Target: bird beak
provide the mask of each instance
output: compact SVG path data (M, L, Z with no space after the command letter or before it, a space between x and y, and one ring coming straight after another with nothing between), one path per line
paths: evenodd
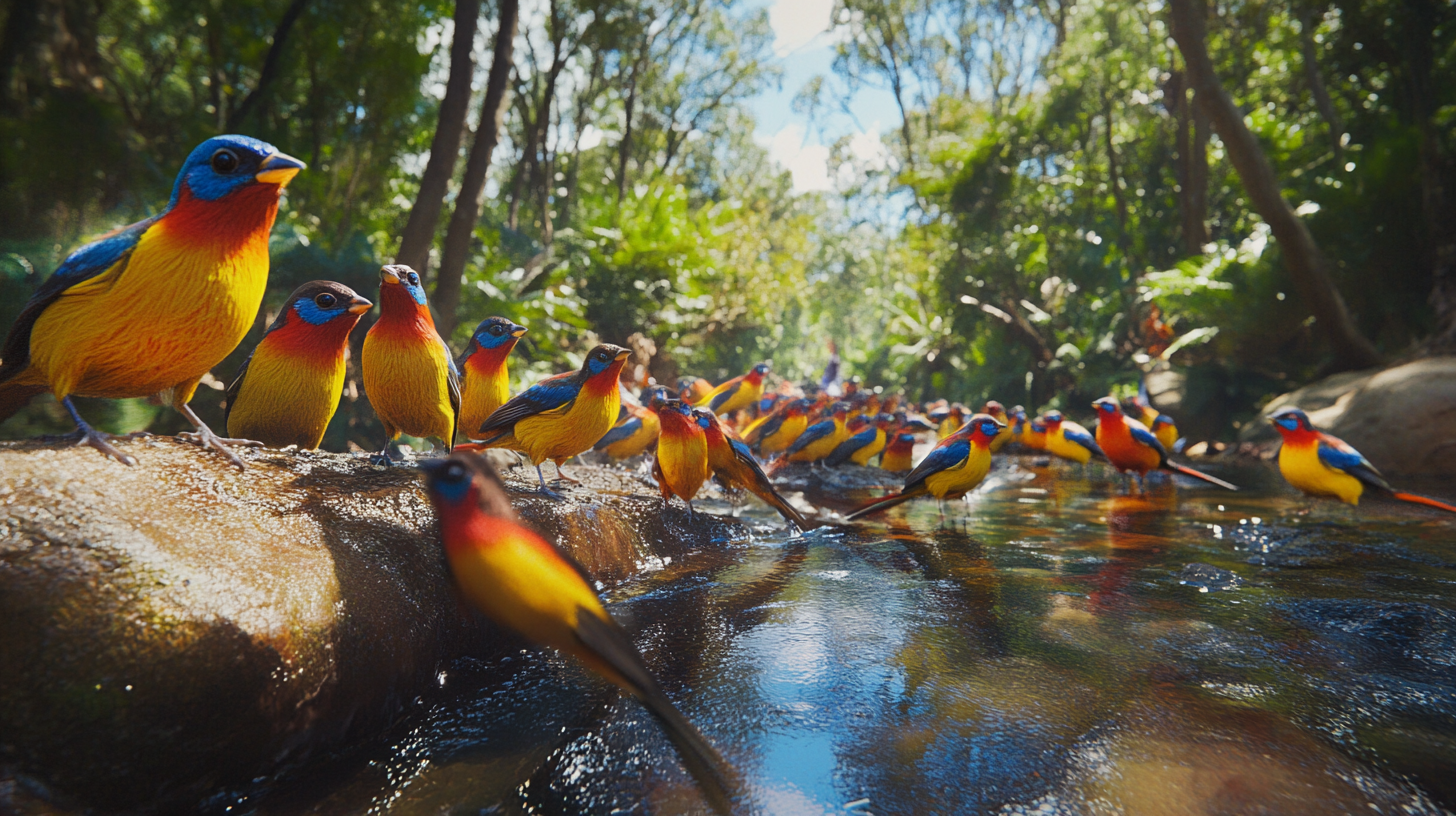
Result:
M356 297L348 308L349 313L357 315L362 315L372 308L372 302L363 298Z
M383 283L392 284L400 284L401 278L386 267L386 268L381 269L381 279Z
M512 329L511 334L512 336L518 338L522 336L527 332L527 328L522 326L517 325Z
M296 175L307 167L305 163L297 159L282 153L274 153L264 159L255 175L255 181L274 184L284 187Z
M625 359L630 356L631 352L625 349L616 354L615 360L620 361Z

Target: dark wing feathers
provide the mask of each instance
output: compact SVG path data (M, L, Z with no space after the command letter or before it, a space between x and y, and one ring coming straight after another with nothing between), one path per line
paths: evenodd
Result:
M952 443L935 447L912 471L906 478L903 493L908 491L918 483L923 481L931 474L955 467L967 459L970 452L970 440L960 439Z
M785 452L786 456L798 452L811 443L820 439L833 432L836 424L831 420L825 420L808 427Z
M1098 456L1105 458L1105 454L1102 451L1092 435L1084 432L1066 429L1064 426L1063 434L1066 439L1091 451Z
M852 436L839 445L826 459L826 465L836 466L848 461L853 454L862 448L872 443L877 434L877 429L873 426Z
M731 384L718 394L712 398L708 406L710 410L716 413L721 405L725 404L743 385L743 376L734 379Z
M642 428L642 420L636 416L611 429L593 446L593 450L599 451L619 441L625 440Z
M1160 464L1166 464L1169 455L1159 440L1144 426L1130 420L1127 424L1132 438L1137 442L1157 450L1160 456Z
M1317 450L1320 461L1329 467L1340 470L1369 485L1388 491L1394 490L1373 465L1354 448L1341 440L1325 434L1321 434Z
M562 407L573 401L580 391L579 372L566 372L545 379L509 400L489 416L477 433L485 434L509 428L522 419L537 414Z
M242 384L253 355L256 351L256 346L240 366L233 381L228 386L225 393L224 422L222 427L226 430L227 420L238 396L239 396Z

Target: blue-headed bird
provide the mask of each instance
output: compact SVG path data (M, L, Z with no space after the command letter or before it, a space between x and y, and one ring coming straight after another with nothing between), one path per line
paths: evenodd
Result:
M242 366L226 392L226 428L231 436L255 440L273 448L294 445L309 451L318 447L339 403L344 386L349 334L372 303L341 283L314 280L297 288Z
M1004 446L1013 439L1015 434L1012 422L1002 404L994 400L988 400L984 406L981 412L993 417L1004 426L995 440L991 444L992 453L999 453Z
M911 471L913 464L913 452L916 441L914 432L902 426L894 431L890 436L882 455L880 467L884 470L894 473L901 473Z
M1109 462L1121 472L1135 474L1139 480L1149 471L1159 469L1184 475L1231 490L1239 490L1236 486L1199 471L1169 461L1167 451L1154 435L1140 422L1126 416L1117 400L1111 397L1104 397L1092 403L1098 414L1096 441Z
M1291 485L1311 496L1335 498L1350 505L1357 505L1366 489L1373 489L1399 500L1456 513L1456 506L1415 494L1396 491L1364 456L1342 440L1314 428L1305 412L1296 408L1285 408L1268 418L1283 439L1278 458L1280 472Z
M366 334L361 358L362 378L366 394L386 433L385 445L375 462L389 464L389 444L403 433L417 437L438 439L448 450L453 448L461 400L459 373L447 346L437 332L418 273L406 265L387 265L381 269L380 298L381 316Z
M756 365L747 373L723 382L706 395L692 403L694 407L708 409L719 415L725 415L752 405L762 396L764 379L770 370L770 363L764 362Z
M268 241L283 188L305 165L263 141L231 134L207 140L192 151L176 179L170 201L159 214L109 234L74 251L27 302L0 351L0 422L17 411L36 395L49 390L75 420L79 441L127 464L135 463L80 417L71 397L133 398L165 393L197 431L186 438L219 452L240 469L245 464L227 445L247 442L220 438L187 406L202 378L236 348L253 324L263 298L269 268Z
M846 516L849 521L888 509L916 497L930 495L939 500L959 498L972 490L983 481L990 469L992 458L990 445L1004 425L987 414L974 414L954 433L940 441L906 478L903 488L897 494L865 504Z
M802 531L808 531L813 526L778 493L745 443L720 419L709 410L695 409L694 418L705 434L709 467L713 474L725 487L746 490L754 494Z
M1031 433L1026 436L1025 443L1034 449L1040 449L1064 459L1085 465L1094 457L1105 460L1105 456L1092 433L1079 424L1065 419L1060 411L1048 410L1031 429Z
M494 316L481 321L472 334L469 344L457 364L461 377L461 398L459 427L467 438L480 427L491 414L509 399L509 382L508 357L527 329L503 317Z
M573 558L519 522L496 473L479 456L458 451L447 459L423 463L427 490L439 520L439 532L452 575L463 596L493 622L529 640L570 655L640 700L660 723L714 811L730 814L742 790L735 772L664 694L625 631L613 620L593 588L592 578Z

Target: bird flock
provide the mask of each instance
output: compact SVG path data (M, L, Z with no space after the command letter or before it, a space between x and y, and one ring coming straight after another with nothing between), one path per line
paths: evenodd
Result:
M664 695L629 639L605 609L585 572L565 553L519 522L496 472L477 452L494 448L516 451L534 464L542 492L554 497L540 468L548 459L557 467L591 449L616 462L652 453L651 472L664 500L691 502L709 478L759 497L802 532L816 525L777 493L771 476L791 462L823 467L872 464L905 477L901 490L858 507L845 520L870 516L917 497L957 499L983 482L996 454L1011 446L1080 463L1102 460L1138 481L1160 469L1236 491L1235 485L1170 460L1179 443L1175 422L1151 407L1145 396L1096 399L1093 432L1051 409L1036 418L989 400L978 413L943 400L919 406L850 381L842 391L782 383L770 391L768 362L716 386L691 376L670 389L649 384L636 394L622 384L629 349L602 343L588 352L580 369L551 376L511 396L507 358L527 328L499 315L481 321L458 361L435 328L420 275L405 265L389 265L380 269L379 318L367 332L360 361L365 392L386 433L374 462L390 465L392 443L402 435L438 440L450 454L421 464L450 569L463 595L496 624L571 655L638 698L662 724L712 808L731 813L743 802L740 777ZM75 439L128 466L135 460L79 415L73 397L163 397L195 427L183 439L214 451L246 470L234 446L317 449L342 396L349 335L374 303L340 283L317 280L296 288L226 390L226 437L214 433L187 405L201 380L243 341L261 306L268 278L268 241L282 192L305 164L256 139L231 134L206 140L185 159L167 204L157 215L103 236L73 251L25 305L0 350L0 422L40 394L50 392L76 422ZM1269 418L1283 439L1278 466L1288 482L1303 492L1356 504L1367 490L1452 513L1456 506L1394 489L1353 447L1314 428L1305 412L1290 407ZM914 462L917 439L937 438L927 455Z

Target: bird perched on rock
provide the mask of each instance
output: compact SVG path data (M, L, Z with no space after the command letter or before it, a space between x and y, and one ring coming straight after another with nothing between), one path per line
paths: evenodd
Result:
M461 402L459 427L468 438L491 414L509 399L509 386L508 357L527 328L502 317L494 316L481 321L473 332L469 343L457 366L461 374Z
M840 443L825 459L826 465L837 466L849 461L861 466L868 466L868 461L883 451L887 443L887 435L895 418L888 414L878 414L862 428Z
M1278 458L1281 473L1291 485L1311 496L1335 498L1350 505L1356 505L1367 488L1376 490L1399 500L1456 513L1456 506L1415 494L1396 491L1364 456L1342 440L1314 428L1305 412L1296 408L1285 408L1268 418L1283 439Z
M344 384L349 334L372 303L341 283L314 280L297 288L242 366L226 392L226 424L229 435L258 441L267 446L279 448L294 445L306 450L317 449L341 398Z
M849 435L846 424L849 407L847 402L839 401L832 406L830 418L826 419L806 428L802 433L785 452L785 457L788 461L807 462L816 462L822 460L835 450Z
M576 561L518 521L497 474L477 455L458 452L446 459L422 464L429 496L439 519L440 535L450 569L463 596L495 623L534 642L568 654L639 699L663 727L687 769L716 813L729 814L741 792L736 773L665 695L624 630L612 619L594 590L592 579Z
M757 496L800 530L806 531L812 528L811 524L777 492L746 444L711 411L698 409L694 411L695 422L703 429L706 439L709 469L725 487L747 490Z
M1039 419L1042 427L1040 448L1061 458L1086 465L1094 456L1105 461L1106 457L1092 434L1079 424L1065 419L1059 411L1053 410L1047 412ZM1035 448L1035 438L1037 431L1033 428L1032 437L1028 439L1028 445Z
M891 434L882 455L880 467L884 470L894 473L908 472L912 467L913 463L912 459L916 438L913 432L902 427Z
M770 363L765 362L755 365L748 373L723 382L706 395L693 403L693 407L708 409L719 415L725 415L752 405L762 396L764 379L770 370Z
M979 485L989 471L992 457L989 445L1004 425L992 417L979 413L974 415L957 431L939 442L935 447L906 478L903 489L897 494L871 502L857 509L845 518L851 520L882 511L919 496L932 495L938 500L959 498Z
M418 273L405 265L391 265L381 268L380 298L381 316L368 332L363 345L361 367L366 396L386 431L385 445L375 462L389 464L389 444L402 434L439 440L447 450L453 448L461 401L459 372L444 341L437 332Z
M623 460L642 454L657 441L660 431L660 421L655 409L658 404L667 401L667 392L665 388L657 387L649 390L645 405L629 403L623 396L618 423L593 446L593 450L603 452L613 460Z
M766 456L780 453L792 445L808 426L808 412L813 406L813 400L802 398L789 401L781 407L763 424L753 429L744 438L751 448Z
M1004 426L1002 430L992 443L991 447L992 453L998 453L1014 436L1014 429L1005 409L999 401L989 400L984 405L982 412L993 417Z
M692 511L691 502L709 475L708 450L705 433L694 417L693 407L679 400L669 400L660 404L657 410L660 426L657 450L652 471L666 504L674 494L682 499L691 515Z
M305 165L263 141L229 134L207 140L190 153L176 180L170 200L160 214L123 228L75 250L26 303L0 351L0 422L12 415L36 395L49 390L75 420L79 441L127 464L135 463L80 417L71 397L133 398L168 393L172 405L196 428L189 440L216 450L241 469L245 465L227 446L242 441L219 438L187 405L202 378L236 348L253 324L263 298L269 267L268 241L283 188Z
M1170 462L1165 448L1142 422L1126 417L1116 399L1104 397L1092 403L1098 413L1097 442L1107 459L1120 471L1134 473L1140 480L1149 471L1159 469L1189 476L1231 490L1239 490L1236 486L1194 469Z
M631 352L627 348L602 343L591 350L578 371L561 373L545 379L514 397L490 416L471 436L480 439L480 443L467 446L468 450L500 447L525 453L537 468L542 492L556 498L560 497L547 488L539 466L548 459L556 465L559 477L566 478L560 469L565 461L591 448L609 431L616 421L620 406L619 376Z

